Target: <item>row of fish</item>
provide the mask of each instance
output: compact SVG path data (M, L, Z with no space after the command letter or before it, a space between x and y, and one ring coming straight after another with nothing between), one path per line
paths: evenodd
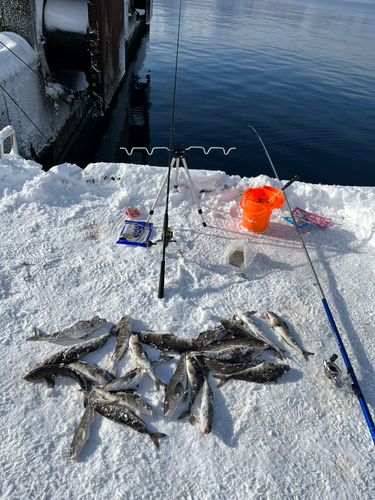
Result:
M55 376L69 377L76 381L85 395L85 410L72 442L70 452L72 458L76 458L89 437L91 424L95 412L109 419L129 426L138 432L148 435L158 449L160 440L165 434L151 431L139 415L154 416L154 409L135 392L144 373L153 379L157 391L165 387L164 416L166 420L171 419L180 409L178 419L186 419L192 424L198 422L204 435L211 432L214 418L213 395L209 380L209 372L218 380L218 388L231 379L236 379L260 383L275 381L290 369L289 365L259 360L263 352L270 352L282 360L286 359L284 352L268 340L251 317L256 312L246 312L239 308L235 308L232 320L221 318L219 327L200 333L198 337L189 341L178 337L172 333L159 333L151 331L132 332L130 315L125 316L105 334L93 339L73 345L59 351L46 359L23 378L28 381L44 380L53 388ZM35 335L26 340L55 342L84 339L107 323L96 315L92 320L78 322L73 326L47 336L35 329ZM274 313L268 311L265 315L275 333L289 346L301 353L306 360L313 354L303 350L293 339L285 322ZM106 369L82 360L83 356L104 346L111 336L116 336L116 344ZM179 359L172 377L168 384L158 378L155 369L158 364L173 359L177 355ZM129 354L136 367L117 378L117 366L125 354ZM156 363L150 360L143 345L148 345L160 351L160 358ZM193 414L192 409L200 394L201 400L199 416Z

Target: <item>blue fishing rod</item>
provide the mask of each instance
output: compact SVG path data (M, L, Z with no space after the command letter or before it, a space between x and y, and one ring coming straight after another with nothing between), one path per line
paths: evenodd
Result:
M352 366L336 325L323 291L304 242L292 211L286 194L284 194L285 200L287 204L293 224L295 228L313 277L317 289L322 302L330 324L337 341L341 353L349 375L352 380L352 389L358 399L364 415L374 443L375 445L375 426L364 396L361 390ZM281 182L266 148L261 138L255 128L249 125L251 129L255 132L262 146L275 175L276 179Z

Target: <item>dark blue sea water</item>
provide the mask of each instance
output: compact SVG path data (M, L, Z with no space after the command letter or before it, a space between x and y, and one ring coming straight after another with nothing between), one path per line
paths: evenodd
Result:
M174 121L174 143L180 145L236 147L228 156L215 152L207 156L198 151L188 151L185 156L189 168L217 169L242 176L273 175L261 145L249 125L256 128L266 146L280 178L287 179L299 173L300 181L327 184L375 186L375 1L309 0L182 0L182 9ZM143 38L141 46L107 115L98 129L97 137L90 142L95 147L87 161L105 161L145 163L164 166L168 164L168 152L157 152L151 156L137 154L129 157L119 148L169 146L172 112L179 10L180 0L155 0L150 30Z

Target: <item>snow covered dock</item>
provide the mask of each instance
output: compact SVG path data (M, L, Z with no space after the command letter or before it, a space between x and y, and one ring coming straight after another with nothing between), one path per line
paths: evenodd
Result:
M231 177L220 171L191 170L191 174L208 226L203 228L188 183L181 172L179 192L170 194L169 221L177 241L167 247L165 299L157 299L161 254L161 245L148 249L115 245L124 221L123 208L138 205L145 220L166 172L164 168L124 164L91 164L85 170L64 163L45 173L37 164L9 154L0 162L1 264L0 338L2 358L0 384L2 422L0 492L2 499L198 499L202 500L257 499L374 499L375 449L363 415L348 379L340 390L323 375L323 360L339 352L293 227L282 218L288 214L284 208L273 212L268 232L254 235L241 227L240 196L247 186L278 185L277 181L265 175L254 178ZM68 449L83 411L83 397L72 380L60 378L53 389L23 381L24 374L61 347L43 342L25 342L36 327L48 334L97 314L109 322L99 335L127 314L132 316L133 329L170 330L187 340L218 324L221 317L231 317L236 306L257 312L254 319L274 343L284 348L269 328L263 315L266 310L274 311L287 322L295 339L314 354L307 363L300 354L287 350L291 369L275 384L255 384L232 380L218 390L212 377L215 417L212 434L206 436L184 421L163 421L163 394L156 392L152 380L145 377L140 388L141 395L156 408L156 415L145 419L152 429L167 434L158 451L147 437L95 415L90 439L76 462L69 458ZM330 228L324 231L314 230L303 236L372 415L375 411L375 315L375 187L319 186L296 181L287 191L291 205L334 219ZM233 272L222 262L225 249L233 240L246 238L257 254L244 276ZM116 341L112 338L106 346L84 358L103 366ZM153 215L154 239L159 238L163 223L164 196ZM159 378L168 382L176 365L173 361L156 367ZM125 358L119 366L124 373L130 359ZM344 372L341 356L337 362Z

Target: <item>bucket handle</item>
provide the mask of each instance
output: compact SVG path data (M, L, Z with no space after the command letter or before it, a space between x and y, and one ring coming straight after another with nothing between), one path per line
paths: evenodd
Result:
M248 189L252 189L251 188L251 187L249 188L248 187L242 195L240 199L240 205L243 210L244 208L242 202L243 199Z

